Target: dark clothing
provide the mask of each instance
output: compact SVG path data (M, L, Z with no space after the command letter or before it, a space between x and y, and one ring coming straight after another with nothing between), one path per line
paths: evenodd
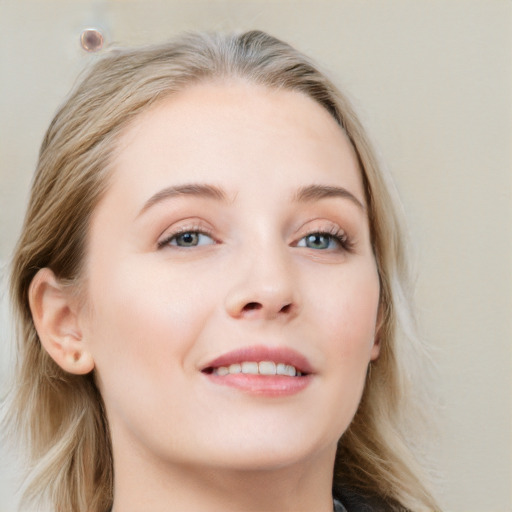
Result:
M346 508L343 505L343 504L336 499L334 499L334 512L347 512Z
M334 512L389 512L395 509L382 500L375 497L365 496L345 488L335 489L333 493L334 499Z

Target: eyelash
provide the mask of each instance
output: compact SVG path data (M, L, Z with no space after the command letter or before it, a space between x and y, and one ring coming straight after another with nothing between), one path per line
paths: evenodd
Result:
M353 252L354 246L354 242L352 238L348 236L346 232L334 226L328 230L318 230L312 231L303 236L299 241L299 242L309 237L314 235L322 237L326 237L330 239L335 241L340 246L343 251L349 252Z
M346 232L336 227L333 227L329 230L314 230L309 232L302 236L294 246L298 246L299 242L306 239L311 236L327 237L328 238L335 241L343 251L349 252L353 252L354 246L353 240L348 236ZM210 231L202 228L194 227L192 228L186 227L174 232L157 243L158 249L171 245L171 242L181 235L189 233L207 236L216 242ZM188 248L186 247L174 246L180 248ZM315 249L318 250L330 250L328 249Z
M185 228L181 228L177 231L173 232L162 240L158 242L157 246L159 250L160 249L171 244L172 241L181 235L188 233L192 233L200 235L208 236L210 238L215 241L215 240L210 231L203 228L193 227L194 228L186 227ZM175 246L179 248L179 246Z

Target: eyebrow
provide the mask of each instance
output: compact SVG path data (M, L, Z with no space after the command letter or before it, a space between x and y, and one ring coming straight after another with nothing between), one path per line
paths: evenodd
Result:
M352 202L364 211L366 211L366 207L356 196L346 189L342 187L322 185L312 185L303 187L298 190L294 197L294 201L299 202L307 202L334 197L338 197L350 200Z
M139 216L156 204L171 198L181 196L191 196L214 199L221 201L227 201L227 197L223 190L213 185L191 183L180 185L167 187L156 193L147 200L140 211L138 215Z
M220 188L213 185L193 183L167 187L159 191L149 198L144 204L138 215L139 216L156 204L174 197L185 196L191 196L214 199L214 200L226 202L227 197L224 191ZM334 197L339 197L348 199L364 211L366 211L364 204L354 195L346 189L342 187L323 185L311 185L300 188L294 195L293 202L307 202Z

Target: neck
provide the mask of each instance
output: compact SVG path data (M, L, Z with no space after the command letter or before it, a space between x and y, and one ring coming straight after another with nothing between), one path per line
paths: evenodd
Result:
M270 512L298 511L333 512L332 493L332 481L335 450L330 449L327 453L317 454L309 460L276 469L262 469L240 470L210 467L206 468L199 468L187 465L176 465L148 464L140 460L116 460L115 469L114 504L112 512L140 512L147 511L156 512L191 511L248 512L264 510Z

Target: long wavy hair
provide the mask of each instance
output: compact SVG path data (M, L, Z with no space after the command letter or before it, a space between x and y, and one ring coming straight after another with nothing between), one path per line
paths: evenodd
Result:
M438 510L416 459L411 433L421 411L409 398L412 387L412 364L423 358L424 347L415 335L411 303L410 273L405 253L400 207L390 180L379 164L368 138L348 100L309 59L289 45L259 30L230 35L191 33L164 44L132 49L111 49L94 64L57 113L47 131L42 144L25 221L12 263L11 298L18 334L18 359L13 392L7 419L7 432L14 432L28 450L30 468L23 503L49 503L56 512L107 512L113 504L113 464L109 429L102 400L94 381L94 373L83 376L67 374L42 349L31 315L28 299L29 285L38 270L48 266L63 283L78 284L82 276L85 242L91 215L109 184L110 166L119 136L129 121L156 102L197 82L239 78L271 88L302 92L327 110L348 136L358 156L366 196L372 244L380 278L382 326L380 330L381 355L371 366L360 405L353 421L339 441L333 486L382 498L392 510Z

